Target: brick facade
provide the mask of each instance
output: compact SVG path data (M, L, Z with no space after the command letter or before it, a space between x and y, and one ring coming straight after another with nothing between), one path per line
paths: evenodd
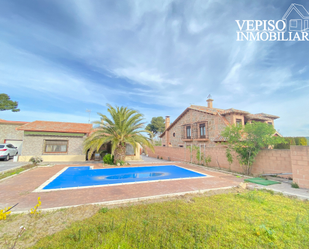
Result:
M215 137L219 135L220 131L224 129L225 125L221 117L214 115L194 110L188 110L178 121L172 128L163 135L162 140L162 145L175 147L179 147L180 145L184 145L185 141L181 138L181 134L185 132L183 129L185 129L184 125L189 124L193 124L193 123L205 121L208 125L208 129L205 133L209 135L209 139L201 141L196 140L192 142L195 144L202 144L207 143L207 145L215 145L212 141ZM186 142L191 144L190 140Z

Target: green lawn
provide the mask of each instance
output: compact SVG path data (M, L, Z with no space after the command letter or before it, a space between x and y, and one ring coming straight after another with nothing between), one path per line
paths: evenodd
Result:
M73 223L66 229L42 239L32 248L309 248L309 203L263 191L248 191L240 193L232 193L209 196L199 196L164 202L149 204L141 204L111 209L103 208L96 214L90 218Z

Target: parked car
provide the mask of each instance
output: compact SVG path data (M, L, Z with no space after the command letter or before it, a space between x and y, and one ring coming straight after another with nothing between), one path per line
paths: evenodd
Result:
M16 155L18 155L18 151L16 146L15 148L12 144L0 144L0 159L3 159L7 161L12 157Z

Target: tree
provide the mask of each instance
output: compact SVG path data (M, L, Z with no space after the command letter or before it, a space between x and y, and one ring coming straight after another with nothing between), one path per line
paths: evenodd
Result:
M154 135L155 136L164 132L165 128L165 121L163 117L161 116L157 117L153 117L150 123L146 126L146 130L147 130L153 133Z
M305 137L301 137L300 140L300 141L299 145L306 146L308 145L308 142L306 138Z
M111 150L114 157L114 163L125 160L126 144L131 144L135 151L139 143L143 148L148 147L153 151L154 151L152 143L152 137L148 138L142 134L151 132L142 129L144 126L143 119L143 115L138 112L138 111L130 109L126 107L117 107L115 108L108 104L107 103L109 113L112 118L109 118L105 115L99 113L101 122L100 120L93 123L99 125L88 138L84 141L84 150L85 152L89 150L88 154L88 158L90 158L92 154L100 149L102 145L106 143L111 142L112 145Z
M240 164L244 168L244 173L249 175L256 156L257 156L260 150L269 146L273 146L280 143L285 143L285 139L274 135L276 131L272 126L265 123L257 122L247 123L244 127L241 125L237 125L227 126L221 135L226 138L228 146L227 153L227 158L229 159L229 163L233 161L231 154L231 151L235 151L237 155L237 158Z
M20 110L21 109L17 109L18 105L18 102L10 100L10 97L6 94L2 93L1 95L0 93L0 111L4 111L11 110L13 112L19 112Z

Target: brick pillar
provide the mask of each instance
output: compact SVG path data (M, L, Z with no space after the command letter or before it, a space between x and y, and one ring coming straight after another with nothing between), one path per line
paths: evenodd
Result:
M166 139L166 147L170 146L169 145L170 139L169 135L170 137L169 131L167 130L170 125L170 116L166 116L165 121L165 125Z
M293 182L297 183L298 184L300 188L309 188L309 146L291 146L290 153L291 151L291 161L293 177Z

